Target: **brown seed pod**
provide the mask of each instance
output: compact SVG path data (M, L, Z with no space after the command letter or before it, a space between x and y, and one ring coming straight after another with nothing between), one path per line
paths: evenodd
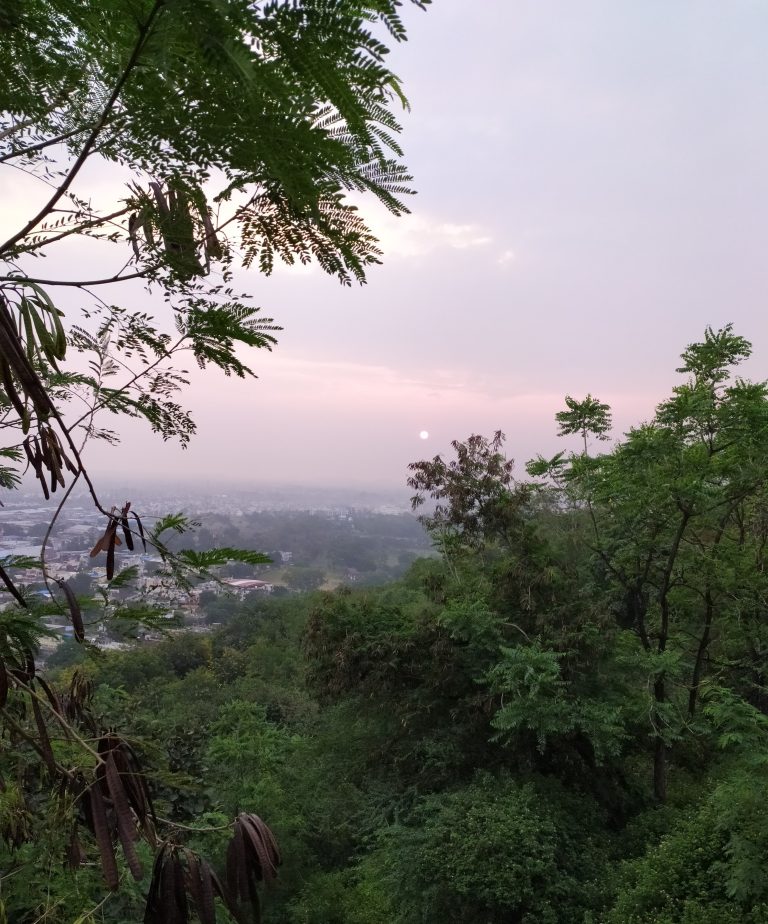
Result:
M129 525L128 514L130 510L130 502L126 502L121 511L120 520L126 546L130 552L134 550L134 545L133 536Z
M46 725L38 701L32 693L31 698L31 705L34 718L37 729L41 755L51 776L55 776L57 772L56 763Z
M140 538L142 542L144 552L146 553L147 549L145 534L142 522L138 515L134 512L130 512L136 521L139 532Z
M57 579L56 582L62 590L66 598L75 635L76 640L81 643L84 641L85 635L81 609L76 597L69 584L64 580Z
M4 709L7 702L9 691L9 679L8 674L2 659L0 659L0 709Z
M92 828L100 854L103 875L110 891L116 891L119 884L119 878L112 837L108 824L104 799L99 785L95 784L86 791L89 805Z
M135 880L140 881L143 877L143 871L134 846L138 836L136 829L134 817L131 812L127 795L112 752L107 755L105 766L105 775L117 822L117 831L129 869Z
M258 883L275 879L281 860L275 837L268 827L258 816L241 813L234 822L232 838L227 848L227 879L228 893L235 909L234 913L237 918L241 917L240 906L250 905L254 918L259 919Z

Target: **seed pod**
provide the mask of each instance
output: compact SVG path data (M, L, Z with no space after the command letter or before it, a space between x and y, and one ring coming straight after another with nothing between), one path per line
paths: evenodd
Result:
M8 674L2 659L0 659L0 709L4 709L7 702L9 691L9 679Z
M39 704L34 694L31 694L31 704L34 718L38 733L40 748L42 756L48 770L52 777L56 775L57 771L56 764L50 740L45 722L41 712Z
M128 223L128 233L136 260L139 261L141 257L137 239L136 230L140 223L140 216L136 213L134 213L129 216Z
M126 502L121 512L121 524L126 546L130 552L134 550L134 545L133 538L128 519L128 515L130 508L130 502Z
M67 582L63 580L57 580L56 582L61 588L67 600L70 616L74 631L76 640L81 643L84 641L85 635L81 609L76 596Z
M131 515L135 518L139 532L140 537L142 542L144 552L146 553L147 549L146 539L142 522L138 515L134 512L131 512Z
M107 886L110 891L116 891L119 884L119 878L112 839L107 823L106 809L99 784L94 784L88 791L89 804L94 834L100 853L102 869Z
M26 609L27 605L20 593L13 583L10 577L2 566L0 566L0 579L14 598L19 604L21 606Z
M114 759L114 755L111 751L106 758L105 767L105 774L117 821L118 834L128 866L135 880L140 881L143 876L143 871L135 849L134 843L137 837L133 815L131 813L124 787Z

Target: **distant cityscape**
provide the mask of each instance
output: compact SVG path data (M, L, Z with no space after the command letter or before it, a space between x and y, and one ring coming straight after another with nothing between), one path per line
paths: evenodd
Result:
M106 524L86 491L73 492L58 517L46 543L44 574L41 558L41 547L60 499L56 494L46 503L30 488L7 494L0 516L0 559L16 585L40 611L46 632L41 641L41 658L46 659L75 633L55 581L66 581L82 602L87 640L105 648L121 648L180 631L208 632L218 624L215 616L228 601L241 600L251 594L298 593L350 584L376 584L399 576L415 558L430 554L430 543L401 494L288 487L210 491L191 485L153 487L117 484L102 492L119 507L129 499L148 531L161 516L182 512L196 522L196 528L181 537L164 535L173 549L243 548L267 553L272 563L258 566L235 563L210 569L211 580L191 579L187 587L179 586L154 548L144 549L138 536L131 552L122 541L115 548L115 575L111 583L106 579L105 554L90 555ZM10 593L0 597L0 607L11 605Z

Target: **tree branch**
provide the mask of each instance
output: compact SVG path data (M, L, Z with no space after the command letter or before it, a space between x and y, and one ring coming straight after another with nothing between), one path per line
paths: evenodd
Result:
M53 236L29 245L21 250L19 254L27 254L60 240L73 234L79 234L89 228L98 227L126 214L130 209L129 205L105 216L98 216L82 223L67 229ZM45 233L42 229L39 233Z
M51 146L62 142L86 131L86 127L82 127L62 134L30 146L26 148L17 149L0 156L0 163L5 163L15 158L31 154Z
M29 221L25 227L10 238L0 248L0 255L12 250L22 240L46 217L71 186L92 151L97 140L108 119L110 113L128 79L137 64L154 21L165 0L156 0L146 21L139 29L139 36L124 71L118 80L106 104L98 121L90 133L78 157L63 182L45 206Z
M43 285L59 287L67 287L84 288L102 285L106 285L129 280L146 277L147 273L159 268L160 264L152 267L123 276L118 274L112 277L93 280L59 280L43 279L17 275L0 277L0 281L28 282Z

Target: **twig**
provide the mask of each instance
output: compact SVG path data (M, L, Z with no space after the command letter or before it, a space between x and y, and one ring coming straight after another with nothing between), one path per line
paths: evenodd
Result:
M111 111L131 74L138 62L155 19L163 4L163 0L155 0L146 22L139 29L139 36L126 66L115 86L96 124L90 133L81 151L63 182L51 198L43 207L24 227L5 242L0 248L0 254L10 251L33 230L55 206L68 190L84 165L109 117Z
M4 163L16 157L28 155L45 148L64 141L86 131L88 127L82 127L45 140L25 148L10 151L4 155L0 156L0 163Z
M89 228L97 227L108 223L130 211L130 206L124 206L126 207L104 216L96 216L84 222L60 232L52 237L48 237L35 243L22 248L19 255L31 253L41 248L65 238L73 234L79 234ZM47 232L42 228L38 233L42 234Z
M157 816L156 820L161 823L178 829L185 830L197 833L207 833L225 830L232 828L233 822L218 826L212 826L194 827L190 826Z
M144 270L123 276L117 275L110 277L94 280L59 280L43 279L24 276L8 276L0 277L0 281L5 281L28 282L42 285L46 285L60 287L70 287L83 288L91 286L106 285L138 278L145 277L148 273L160 268L161 264L158 264L153 267L145 268ZM50 243L50 240L44 243Z

